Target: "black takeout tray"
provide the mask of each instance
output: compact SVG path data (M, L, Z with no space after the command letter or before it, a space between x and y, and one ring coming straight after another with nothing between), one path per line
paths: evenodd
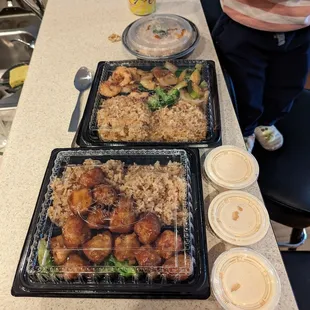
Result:
M194 68L196 64L203 64L202 77L208 84L210 93L206 111L207 127L207 135L205 139L199 143L187 142L154 142L150 141L144 142L124 142L102 141L98 134L96 119L97 112L104 97L100 95L98 90L101 82L108 80L115 68L119 66L136 67L146 71L158 66L162 67L165 63L164 61L130 60L127 61L99 62L97 68L94 79L80 125L78 131L77 140L77 144L82 147L107 146L154 146L156 145L161 146L165 145L202 148L215 146L219 143L221 136L220 111L217 83L215 64L214 61L206 60L174 60L168 61L180 68Z
M116 148L55 149L52 153L48 164L34 212L24 245L16 272L12 288L12 295L17 296L50 297L77 297L100 298L161 298L204 299L208 298L210 294L209 276L208 271L206 233L204 215L204 204L202 190L199 153L198 149L150 148ZM46 214L51 201L51 190L49 185L52 176L60 176L67 164L81 164L87 157L105 162L110 159L118 159L123 161L127 164L135 163L145 165L153 164L157 161L164 165L170 160L184 162L184 157L187 168L187 183L190 188L187 195L190 202L189 210L189 225L183 229L188 229L191 241L186 246L186 251L190 252L194 262L193 276L182 282L164 281L155 281L149 284L145 278L123 282L99 281L92 282L88 279L81 279L70 282L62 280L42 279L34 276L29 272L37 263L37 243L40 237L52 229L52 224Z

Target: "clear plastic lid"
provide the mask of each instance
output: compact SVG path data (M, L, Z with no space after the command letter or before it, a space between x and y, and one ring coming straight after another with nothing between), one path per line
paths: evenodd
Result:
M222 307L226 310L271 310L275 309L279 301L281 294L281 283L276 271L271 263L265 257L250 249L244 248L234 248L220 255L215 262L212 270L211 281L213 291L216 298Z
M126 41L129 49L138 53L139 54L152 57L161 57L168 56L182 52L191 46L197 38L198 33L194 31L190 23L185 19L177 15L169 14L156 14L139 19L131 25L128 31Z
M189 166L186 152L176 150L158 151L139 150L91 151L76 151L59 153L55 162L41 216L41 220L38 225L27 269L28 274L33 276L35 281L71 281L78 282L86 280L90 282L107 281L111 283L130 280L138 281L142 277L147 278L149 282L154 280L178 282L187 280L193 273L194 260L192 250L194 242L190 224L191 220L192 198L189 177Z
M240 191L226 191L214 198L209 207L208 214L209 222L213 230L217 235L220 238L228 243L240 246L245 246L253 244L261 240L267 233L269 226L269 216L263 203L253 195Z
M144 61L106 63L104 67L99 87L89 120L89 133L94 137L93 141L111 143L148 143L152 142L159 143L189 143L208 144L215 136L215 109L212 105L213 90L211 85L210 68L207 62L199 61L148 62ZM191 78L197 83L185 80ZM87 120L85 117L85 129Z
M223 188L235 190L247 188L257 180L259 173L259 167L257 161L253 155L238 147L230 145L226 145L215 148L207 156L204 165L205 171L208 177L214 184Z

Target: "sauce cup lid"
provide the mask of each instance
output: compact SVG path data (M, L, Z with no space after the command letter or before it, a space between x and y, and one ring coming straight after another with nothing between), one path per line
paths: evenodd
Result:
M239 246L247 246L256 243L265 237L270 225L269 216L264 204L256 197L248 193L240 191L226 191L215 197L211 203L208 210L208 216L210 225L217 236L228 243Z
M265 257L250 249L244 248L235 248L221 254L217 259L214 264L211 277L212 288L215 296L222 307L226 310L274 310L278 303L281 295L281 283L276 271L271 263Z
M204 163L204 167L207 177L216 185L228 189L237 190L246 188L253 184L257 180L259 173L259 167L257 161L253 155L242 149L231 145L225 145L213 149L207 156Z

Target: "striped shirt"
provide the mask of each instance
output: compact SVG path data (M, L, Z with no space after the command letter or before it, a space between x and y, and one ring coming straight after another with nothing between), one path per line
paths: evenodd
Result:
M260 30L276 32L284 32L296 30L306 27L310 25L310 0L221 0L223 11L231 18L237 22L246 26Z

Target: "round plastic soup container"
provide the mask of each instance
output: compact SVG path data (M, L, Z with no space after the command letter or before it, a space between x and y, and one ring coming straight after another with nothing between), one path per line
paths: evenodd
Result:
M128 51L140 59L153 60L165 59L170 60L186 56L194 50L199 40L199 32L196 26L188 20L180 16L172 14L153 14L150 16L144 17L137 20L128 26L123 33L123 44Z
M253 184L257 180L259 173L259 166L254 156L242 149L231 145L227 145L218 147L212 150L207 156L204 163L204 169L207 177L211 182L214 187L220 191L231 190L239 190L247 188Z
M281 294L281 284L277 273L273 266L265 257L250 249L244 248L235 248L221 254L214 263L211 276L211 281L213 293L220 304L225 310L274 310L278 304Z
M225 191L214 198L209 207L208 212L208 217L210 225L214 233L221 239L231 244L239 246L248 246L258 242L264 238L270 226L269 216L263 203L259 199L252 195L242 191Z

